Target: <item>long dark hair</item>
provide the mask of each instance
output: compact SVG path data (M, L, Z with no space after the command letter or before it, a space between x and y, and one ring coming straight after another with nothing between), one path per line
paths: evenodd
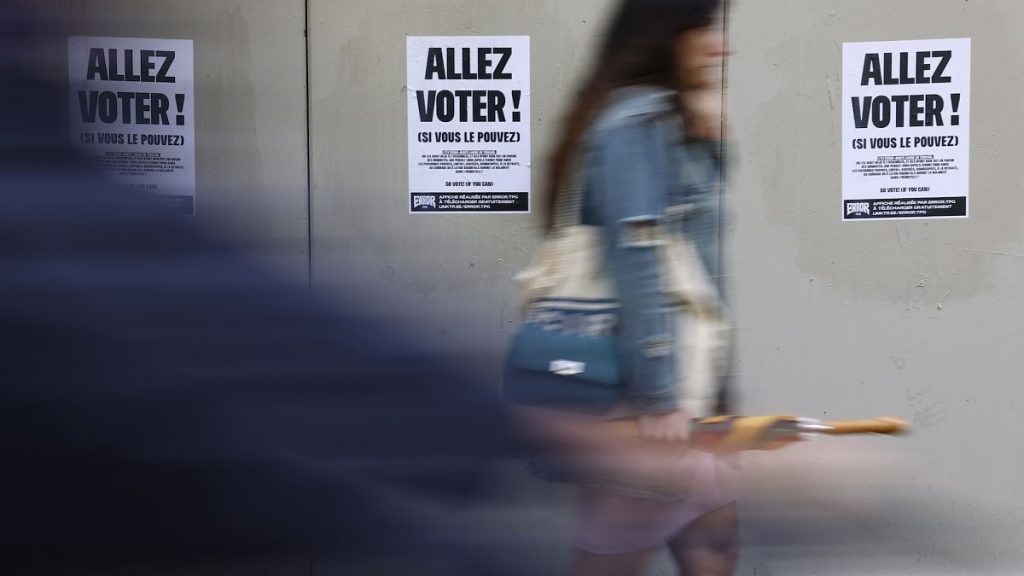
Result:
M573 107L566 120L558 143L551 158L546 187L547 197L545 218L548 229L552 226L559 191L571 168L582 138L613 90L621 86L646 84L672 87L676 85L674 45L676 39L681 32L710 25L723 0L622 0L604 36L604 43L591 71L582 84Z

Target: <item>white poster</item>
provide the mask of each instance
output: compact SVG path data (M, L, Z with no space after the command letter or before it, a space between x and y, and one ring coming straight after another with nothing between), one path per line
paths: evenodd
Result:
M480 212L498 213L530 211L530 40L524 36L500 37L457 36L453 37L407 37L409 176L410 212L453 213Z
M184 214L195 214L195 175L193 42L188 40L88 37L71 37L68 41L71 135L72 140L93 166L107 173L119 182L158 195Z
M843 216L845 220L870 219L968 217L970 138L971 39L954 39L845 43L843 53Z

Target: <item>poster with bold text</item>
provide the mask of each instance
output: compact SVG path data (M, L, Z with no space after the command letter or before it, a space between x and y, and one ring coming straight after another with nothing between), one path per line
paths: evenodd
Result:
M170 203L176 211L190 215L195 213L195 149L193 44L191 40L90 37L70 37L68 41L71 134L72 142L95 168L108 174L115 180L136 189L154 194Z
M863 220L911 218L955 218L968 216L970 139L971 39L956 39L847 43L843 46L843 220Z
M409 210L414 213L530 212L530 42L527 36L490 37L474 36L449 37L407 37L409 188Z

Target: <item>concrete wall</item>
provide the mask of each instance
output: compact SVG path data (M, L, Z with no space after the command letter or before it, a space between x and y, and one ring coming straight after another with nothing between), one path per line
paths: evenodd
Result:
M268 252L292 273L305 278L308 270L308 210L306 144L306 80L303 0L220 0L213 2L186 0L171 2L152 0L43 0L28 3L47 19L56 41L44 49L51 51L49 75L67 83L67 44L62 38L70 35L188 39L194 40L196 140L196 211L198 222L210 225L233 240Z
M313 0L310 5L312 136L313 273L316 287L326 293L368 293L367 305L377 307L383 316L403 319L407 326L417 327L436 350L463 358L466 365L496 383L497 361L516 318L515 301L509 279L523 265L539 239L536 217L529 215L409 215L408 210L406 55L406 35L530 35L532 41L533 191L541 189L545 157L574 79L583 70L608 1L529 0L517 3L440 0L413 3L397 0L347 1Z
M1024 509L1016 485L1024 473L1018 412L1024 401L1018 381L1023 372L1024 204L1021 152L1024 41L1016 31L1024 6L1011 0L744 0L730 2L728 22L736 53L728 65L728 119L734 147L728 265L739 332L741 409L749 413L787 413L830 418L891 414L912 419L916 434L906 439L825 439L776 453L746 455L745 556L740 574L911 574L1019 574ZM530 35L533 49L532 105L534 192L541 190L544 162L575 81L585 66L610 0L526 0L516 3L457 0L308 0L310 51L303 36L307 7L303 1L41 0L52 7L67 35L147 36L195 40L198 217L246 244L283 250L294 273L312 275L315 289L328 296L359 300L417 332L438 352L457 359L485 385L494 385L502 351L516 319L511 279L540 239L535 217L525 215L410 215L407 210L405 46L406 35ZM844 223L840 221L841 45L845 41L973 37L972 209L969 220ZM487 516L496 527L508 521L540 536L551 518L533 523L521 502ZM54 75L62 78L65 44L54 51ZM310 105L307 125L307 55Z
M856 574L904 573L891 557L871 559L868 533L886 533L892 540L883 552L922 566L923 573L1020 573L1024 555L1013 543L1024 537L1024 510L1018 489L1024 468L1019 449L1024 436L1018 424L1024 396L1019 380L1024 370L1024 302L1024 204L1021 139L1024 44L1016 25L1024 15L1024 5L1006 0L857 0L788 0L784 2L734 2L730 17L731 36L736 52L729 65L728 115L734 141L732 266L736 313L740 322L742 390L746 410L826 417L856 417L889 413L912 419L915 435L895 443L876 440L829 440L759 463L764 473L777 472L784 462L802 470L800 499L775 501L803 508L806 521L824 524L831 513L834 525L854 513L858 523L841 549L858 561L834 566L856 566ZM961 220L840 222L842 42L972 37L973 108L970 218ZM813 556L774 567L778 574L804 574L832 565ZM853 465L857 456L864 456L866 468Z

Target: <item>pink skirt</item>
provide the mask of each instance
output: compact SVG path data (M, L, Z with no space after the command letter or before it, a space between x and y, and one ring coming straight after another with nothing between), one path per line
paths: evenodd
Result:
M688 470L690 474L687 492L684 497L670 501L626 495L621 492L588 485L582 489L581 508L575 539L576 547L589 553L607 555L634 552L663 545L670 541L697 519L706 514L735 502L739 493L738 488L720 468L735 466L732 459L719 457L702 451L692 450L686 456Z

